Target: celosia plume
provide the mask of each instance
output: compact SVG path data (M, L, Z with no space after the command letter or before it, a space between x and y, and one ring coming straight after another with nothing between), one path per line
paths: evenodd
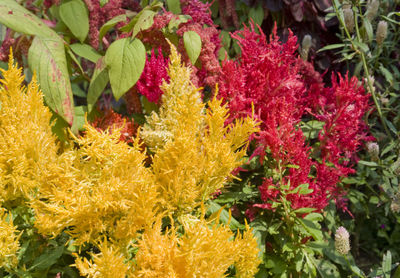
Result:
M337 184L344 177L353 172L351 167L356 160L355 154L362 142L371 139L365 134L366 126L361 119L369 107L368 96L355 78L350 79L339 76L339 82L332 76L332 88L325 88L320 75L314 69L311 64L300 59L296 54L297 38L290 32L286 43L279 42L275 28L268 44L261 30L257 34L252 24L251 28L245 27L244 30L236 32L231 36L237 40L241 49L241 55L237 61L224 61L219 79L220 91L218 96L224 98L231 112L228 122L252 113L254 107L256 116L261 122L261 130L256 137L258 146L252 155L267 155L270 166L282 175L282 179L276 181L269 176L259 188L263 203L254 205L261 208L270 208L273 202L279 202L281 186L290 184L289 191L301 185L307 184L312 193L305 195L294 193L289 194L285 197L291 202L292 208L311 207L321 210L327 205L330 199L340 200L344 193ZM321 151L322 162L311 158L311 149L299 125L304 115L325 123L319 137L320 144L317 148ZM317 174L314 178L313 169L317 170Z
M240 119L229 125L225 125L228 114L227 106L221 106L222 101L215 98L210 102L208 110L202 102L199 90L190 82L191 70L181 64L181 58L177 53L175 47L171 45L170 65L168 71L170 82L164 82L162 89L164 93L162 97L162 105L158 114L153 112L148 119L140 134L149 148L156 153L153 158L152 169L158 183L160 198L166 201L162 204L169 210L191 210L209 198L211 194L222 187L233 170L241 164L246 151L243 147L246 143L249 136L257 130L255 121L250 118Z
M51 113L48 108L43 105L43 98L34 76L28 87L23 86L24 77L22 74L22 69L18 69L14 62L13 56L11 52L7 70L0 69L3 77L0 81L0 102L1 106L0 111L0 203L7 201L12 201L21 198L28 199L34 189L38 187L43 176L47 175L51 164L56 162L57 157L57 150L56 139L52 132L50 123Z
M13 223L11 214L7 214L4 209L0 208L0 269L5 267L8 269L13 268L19 263L17 258L20 247L18 240L19 240L19 235L17 235L17 230Z

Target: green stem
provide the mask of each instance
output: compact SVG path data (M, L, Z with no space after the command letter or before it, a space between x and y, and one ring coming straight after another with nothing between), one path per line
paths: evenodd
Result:
M375 93L369 73L369 72L364 52L357 47L357 45L355 45L351 35L350 34L342 18L339 13L338 8L336 5L335 1L332 1L334 8L341 25L343 28L349 41L350 41L355 52L359 55L360 55L362 61L364 72L364 74L367 80L367 84L369 91L370 91L381 122L387 135L388 135L391 140L392 138L391 134L389 131L387 127L386 122L383 116L381 108ZM357 40L361 43L361 37L359 31L357 14L355 14L354 19L355 23Z
M347 263L349 268L350 268L351 272L355 274L357 277L363 278L367 277L365 275L361 275L360 273L354 271L347 257L347 255L344 255L344 257Z

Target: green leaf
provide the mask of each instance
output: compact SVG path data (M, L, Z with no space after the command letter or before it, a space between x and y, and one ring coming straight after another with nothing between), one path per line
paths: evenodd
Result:
M106 65L104 57L101 57L97 62L95 68L91 81L89 85L88 93L87 97L88 109L89 113L90 113L95 105L95 104L106 86L109 80L108 71L106 67Z
M67 2L63 2L60 6L60 11L59 9L60 16L62 20L67 26L71 30L72 34L82 42L86 39L89 31L89 23L88 12L85 4L80 0L71 0Z
M168 24L168 31L172 33L173 32L175 32L178 28L180 24L185 23L189 20L193 18L192 17L188 15L180 15L177 17L172 18Z
M260 4L256 6L258 7L252 7L249 12L248 17L252 19L253 19L254 23L255 23L260 26L261 26L264 19L264 10L261 4Z
M356 46L360 48L360 50L364 52L365 53L369 52L369 48L367 44L354 40L353 42Z
M119 29L121 30L119 31L128 32L132 31L134 27L142 16L142 14L146 12L148 15L151 13L147 13L147 12L151 11L157 13L159 9L163 7L163 4L158 1L154 1L150 6L147 6L141 11L126 25Z
M304 207L306 208L301 208L294 210L294 213L300 214L313 212L313 211L317 210L314 208L310 208Z
M393 77L392 73L381 64L379 68L380 71L384 76L387 82L391 85L393 84Z
M221 210L222 209L221 213L220 214L220 219L219 219L222 223L227 224L229 223L230 229L234 230L237 229L243 229L244 227L244 225L240 224L237 220L232 217L229 216L229 213L218 204L213 201L210 200L207 212L208 213L212 214L217 212Z
M118 100L137 82L144 68L146 57L145 47L141 41L137 39L132 40L128 38L124 38L113 42L107 50L105 57L106 64L109 69L109 77L114 97Z
M99 34L99 41L101 41L105 34L112 28L117 24L122 21L125 21L127 17L125 14L120 14L122 15L119 15L106 22L100 29Z
M184 44L185 48L190 60L193 65L195 64L200 54L202 45L201 39L199 35L196 32L192 31L186 31L183 36Z
M391 252L388 250L386 254L383 255L382 268L383 273L384 277L385 278L389 278L391 277L390 272L391 274L392 264L392 259Z
M43 270L48 268L57 262L57 261L62 255L64 250L64 246L62 244L61 246L57 246L57 247L50 250L49 250L41 255L37 258L35 260L32 267L30 267L28 271L35 270Z
M13 0L0 0L0 23L17 32L29 35L36 35L46 37L58 37L58 35L50 28L45 24L36 16Z
M133 28L132 37L133 38L141 31L146 30L152 26L154 21L154 17L156 14L157 13L151 10L143 10L139 15L139 16L136 23Z
M365 29L365 31L367 35L369 41L371 41L373 38L373 29L371 24L367 18L365 16L363 19L363 26Z
M320 229L319 225L316 224L312 221L307 219L303 219L297 218L297 219L300 223L305 229L314 239L318 241L323 239L323 235Z
M94 48L87 44L76 43L71 45L70 46L70 47L74 53L78 54L77 55L82 57L94 63L96 63L99 58L102 57Z
M74 114L73 106L74 108L72 92L67 65L63 41L58 38L45 38L36 36L33 40L32 44L29 50L28 59L29 66L33 72L35 72L46 102L49 107L67 121L72 126Z
M87 107L85 106L77 106L73 109L75 109L75 115L73 124L71 128L71 131L75 134L79 133L78 132L83 130L83 127L85 123L85 115L87 112Z
M328 45L318 50L317 53L328 50L330 50L344 47L346 45L344 44L331 44L329 45Z
M179 14L183 13L181 11L180 0L167 0L166 3L167 1L168 10L175 14Z
M363 165L371 167L375 167L379 166L376 162L370 161L359 160L358 163Z

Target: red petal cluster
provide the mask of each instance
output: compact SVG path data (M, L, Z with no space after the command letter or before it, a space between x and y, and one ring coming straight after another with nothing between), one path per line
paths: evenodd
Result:
M126 117L123 117L119 114L115 112L111 109L105 111L103 115L97 118L91 123L97 130L102 131L108 130L112 133L116 129L118 129L122 127L121 132L120 140L128 143L132 142L132 137L136 134L138 126L134 124L134 121Z
M145 96L151 102L159 103L160 98L163 92L160 88L163 80L169 81L169 77L167 73L167 69L169 60L163 56L161 48L158 48L158 55L156 55L154 49L152 49L151 55L150 59L147 59L145 66L140 78L136 84L136 87L139 93Z
M342 188L337 185L340 179L353 172L352 167L356 152L362 142L369 139L365 132L366 127L361 118L369 108L368 97L355 77L351 79L339 77L339 83L332 75L332 88L325 88L320 74L316 72L311 64L301 60L296 53L298 39L290 32L286 43L279 42L275 27L269 43L260 29L258 34L253 25L231 34L238 42L241 49L241 55L237 61L225 61L218 81L220 88L218 96L228 103L231 114L229 121L253 114L261 123L261 130L256 137L258 146L253 155L268 156L268 162L276 173L280 173L281 178L267 177L259 189L263 203L254 205L255 208L270 209L273 202L280 202L282 187L289 185L285 195L291 203L292 208L311 207L320 210L325 207L330 199L340 199L344 194ZM324 127L318 136L319 144L310 147L298 125L304 117L316 119L325 123ZM309 194L289 193L292 189L306 185L313 191ZM320 160L312 159L311 154L312 149L316 153L320 152Z

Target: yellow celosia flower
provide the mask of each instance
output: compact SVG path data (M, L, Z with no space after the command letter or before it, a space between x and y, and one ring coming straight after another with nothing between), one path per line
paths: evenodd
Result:
M255 276L258 271L258 267L262 260L259 257L260 249L259 251L257 241L252 232L246 222L246 230L242 235L238 235L235 240L237 251L237 256L235 262L236 276L242 278L251 278Z
M77 258L74 266L76 266L80 272L81 275L91 278L125 278L129 271L129 265L125 264L125 258L122 254L118 248L111 244L105 239L97 244L100 253L94 254L95 253L90 253L92 260L90 261L85 258L81 258L76 254L74 254Z
M15 267L18 263L17 257L17 253L19 249L19 243L18 241L19 237L17 234L17 229L13 224L11 214L6 214L4 209L0 209L0 268L6 267L7 268L11 268ZM7 218L9 219L7 222Z
M78 245L87 242L94 242L103 234L125 243L136 237L136 231L143 229L154 222L155 206L157 200L153 177L150 171L143 165L146 155L142 152L137 138L131 146L119 140L120 133L114 130L112 134L98 131L87 124L85 137L75 138L80 148L67 151L60 156L60 166L58 173L48 178L47 187L44 183L41 189L42 198L33 201L32 205L36 213L36 226L40 233L56 235L65 229L75 238Z
M233 232L227 226L216 223L211 225L204 218L198 219L191 215L185 215L180 217L184 229L184 233L181 237L174 229L161 234L160 222L153 226L153 229L145 231L138 244L139 251L136 255L136 268L132 277L142 277L146 278L155 277L175 277L179 278L196 277L207 277L211 278L224 277L226 272L230 266L235 265L238 277L254 277L260 262L258 255L259 250L255 239L250 230L245 232L243 236L238 236L235 240Z
M11 201L23 197L28 197L29 193L40 184L41 179L47 172L49 164L53 163L57 156L57 150L56 139L52 133L50 123L51 113L48 108L43 105L43 98L34 77L26 89L22 84L24 77L22 74L22 69L18 69L14 62L12 54L10 54L10 58L7 70L0 69L4 78L0 80L0 196L0 203L6 201Z
M152 167L157 183L160 199L165 200L161 203L163 208L170 211L178 210L180 212L191 211L201 203L208 199L210 195L222 187L233 170L242 164L242 159L245 154L245 145L250 135L257 130L257 124L253 119L247 118L226 126L225 121L229 115L227 107L221 105L221 101L214 98L209 104L208 110L202 102L199 91L190 81L190 69L181 64L181 59L175 47L171 45L170 65L168 71L170 82L164 82L162 86L163 93L162 104L159 114L154 113L147 119L149 123L144 126L141 135L145 142L155 153Z

